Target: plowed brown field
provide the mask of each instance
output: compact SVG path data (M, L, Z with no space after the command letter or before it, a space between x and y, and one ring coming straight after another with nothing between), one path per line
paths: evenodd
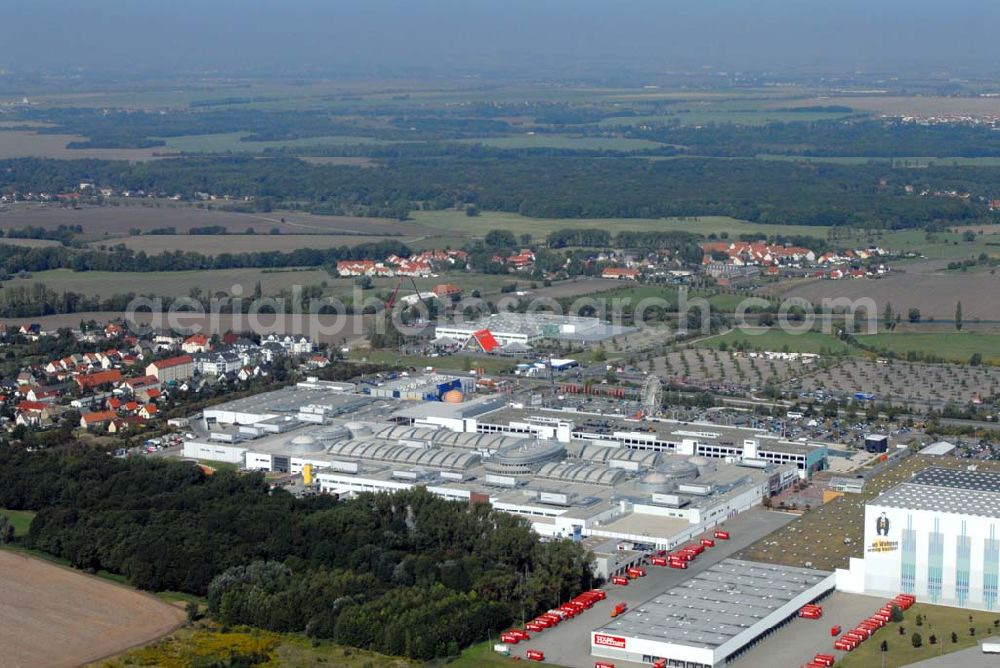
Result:
M185 619L184 611L152 596L66 568L12 552L0 551L0 665L4 668L55 668L81 665L151 641L173 630Z

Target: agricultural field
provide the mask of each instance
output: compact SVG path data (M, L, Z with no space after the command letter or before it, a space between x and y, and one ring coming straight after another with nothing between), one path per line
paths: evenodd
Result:
M777 329L747 327L730 330L723 334L702 339L696 344L701 347L737 349L741 348L758 351L816 353L844 354L852 351L852 347L831 335L811 331L798 334Z
M686 231L705 235L725 232L734 237L746 233L795 235L799 234L825 238L828 228L819 226L756 224L724 216L702 216L689 218L649 219L636 218L620 219L609 218L589 219L561 219L531 218L512 213L496 212L483 212L474 217L469 217L462 211L413 211L410 217L422 227L432 228L442 232L461 233L470 236L483 236L492 229L507 229L516 235L529 234L538 242L550 232L564 228L585 229L606 229L613 233L618 230L639 231Z
M365 167L375 167L379 165L375 160L365 157L343 156L345 157L335 156L300 156L299 159L304 162L316 165L335 165Z
M991 167L1000 166L1000 157L940 157L918 156L895 157L867 156L812 156L773 154L759 154L754 157L761 160L803 162L854 165L861 165L871 163L889 163L898 168L923 168L933 166L972 166Z
M862 96L829 96L790 100L783 103L787 107L807 107L836 104L887 116L901 116L905 115L918 116L970 116L986 118L995 118L1000 116L1000 99L995 97L947 96L900 96L871 94Z
M167 315L155 315L144 311L133 314L136 322L156 328L169 327L220 335L230 331L246 331L254 323L256 333L263 334L303 334L317 341L338 344L362 338L370 324L370 316L319 316L314 320L306 316L261 314L253 323L247 314L237 314L197 315L181 313L172 318ZM129 315L123 312L98 311L94 312L82 312L27 318L0 318L0 323L7 326L19 326L27 320L39 323L43 329L48 331L62 327L78 327L82 321L108 322Z
M240 141L248 134L241 132L206 134L155 138L165 141L166 147L160 147L160 151L190 153L263 153L267 150L327 146L366 145L386 145L395 143L371 137L334 135L336 136L318 136L279 141Z
M745 391L751 388L762 388L770 382L784 383L808 370L810 366L798 360L765 359L761 356L724 352L714 349L693 348L669 353L639 362L637 366L644 372L654 374L669 381L691 386L708 387Z
M587 151L591 150L602 151L640 151L650 149L662 148L663 144L654 141L624 137L602 136L579 136L542 133L538 134L533 133L514 136L487 137L463 140L459 143L473 143L501 149L515 149L548 148Z
M139 200L133 203L116 206L92 206L76 209L58 206L22 206L0 210L0 229L19 229L28 226L55 228L61 225L80 225L84 235L95 240L107 237L127 236L133 228L145 233L155 229L173 227L178 235L187 234L192 227L222 226L231 234L240 234L252 229L261 235L268 235L272 228L278 228L282 234L349 234L389 236L421 236L438 232L433 228L426 228L412 221L402 222L387 219L314 215L294 212L248 213L228 212L217 209ZM202 240L210 237L199 235Z
M283 234L279 235L256 234L254 235L145 235L124 237L113 241L114 245L121 244L135 251L143 251L149 255L177 251L192 252L210 256L226 253L243 253L273 251L287 252L303 248L316 249L324 249L383 241L387 237L356 234L340 235ZM424 238L418 237L393 237L393 239L408 244ZM92 242L93 246L108 245L108 242Z
M694 125L717 124L762 125L773 123L811 122L844 118L855 114L851 112L824 112L820 111L798 112L780 108L747 109L749 103L741 105L743 109L730 109L711 103L700 105L686 105L678 107L675 112L667 114L622 116L603 119L599 124L606 127L662 125L676 123L689 126Z
M995 321L1000 310L1000 277L987 272L969 272L925 273L915 274L895 272L879 280L853 279L832 280L805 279L775 290L775 296L782 298L801 298L820 306L824 300L845 298L851 300L871 299L876 307L876 315L881 316L887 303L906 320L910 307L918 308L923 321L931 319L948 321L953 320L957 302L961 300L963 307L963 319L966 326L976 325L976 318L986 321Z
M161 296L188 296L193 289L199 289L205 294L220 292L230 293L235 286L241 286L245 297L250 297L259 280L264 295L273 295L282 290L289 290L296 286L318 285L332 277L325 271L320 269L284 270L232 269L201 271L127 272L75 272L69 269L58 269L30 274L5 282L0 292L14 286L30 286L35 283L40 283L57 292L74 291L85 295L105 297L131 292Z
M69 134L40 134L31 130L0 130L0 159L31 157L63 159L91 159L145 161L161 158L169 152L162 147L152 148L121 149L103 148L71 149L66 147L69 142L85 141L86 137Z
M837 364L801 377L801 391L814 392L821 391L827 396L850 398L857 392L873 393L877 401L890 401L896 404L942 405L949 402L964 405L978 397L983 398L1000 393L1000 368L916 363L895 360L882 364L860 359L845 359Z
M0 579L4 584L0 608L0 645L3 649L2 664L14 666L46 666L52 668L78 666L153 640L174 630L185 619L183 610L149 595L70 569L10 551L0 551Z
M0 244L25 247L26 248L38 248L61 245L59 241L48 239L14 238L0 237Z
M943 331L931 333L905 332L896 332L867 335L857 337L859 342L874 347L878 350L894 351L898 356L904 356L909 352L913 352L939 356L950 361L966 363L974 353L980 353L984 361L1000 365L1000 336L976 331L955 332L952 327L951 331Z

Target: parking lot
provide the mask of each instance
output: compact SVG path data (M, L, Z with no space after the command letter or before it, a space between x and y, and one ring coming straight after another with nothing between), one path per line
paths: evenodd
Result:
M796 619L776 632L771 636L730 664L727 668L757 668L761 666L780 668L805 665L818 653L832 654L839 659L844 653L833 648L834 637L829 633L832 626L839 625L847 631L873 613L886 602L885 598L835 592L820 602L824 615L818 620Z
M633 581L627 586L604 585L609 597L583 614L536 635L529 641L510 646L511 656L525 658L528 648L545 652L546 663L576 668L593 668L595 660L590 654L590 632L605 623L616 604L623 601L634 607L746 547L758 539L778 529L794 519L793 515L756 508L724 523L724 528L732 534L729 541L717 541L715 547L707 550L694 561L687 570L647 566L648 576ZM648 665L615 660L615 667L648 667Z

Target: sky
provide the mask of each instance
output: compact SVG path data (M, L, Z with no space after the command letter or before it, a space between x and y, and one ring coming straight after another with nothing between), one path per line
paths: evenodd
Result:
M89 0L8 0L4 9L0 67L16 70L76 70L157 75L198 71L257 73L319 72L350 75L430 74L435 75L502 74L529 78L563 74L600 77L610 73L686 71L710 68L729 71L920 72L928 70L991 73L1000 59L1000 3L995 0L431 0Z

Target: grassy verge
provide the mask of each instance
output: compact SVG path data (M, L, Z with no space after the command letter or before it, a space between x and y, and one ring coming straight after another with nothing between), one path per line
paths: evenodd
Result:
M341 646L325 641L312 641L304 636L275 633L242 627L224 632L217 626L207 623L188 628L182 628L160 640L146 646L130 650L116 657L93 665L103 668L115 668L138 665L168 668L196 666L251 665L250 659L257 659L252 665L273 667L282 666L334 666L346 668L409 668L420 664L409 660Z
M199 464L209 467L218 471L238 471L240 467L236 463L213 460L199 460Z
M520 661L513 658L502 656L493 651L493 642L487 641L468 648L462 652L461 656L446 665L450 668L460 668L501 667L517 665L545 666L552 666L553 664Z
M241 658L255 656L265 659L256 665L271 667L284 666L336 666L340 668L414 668L421 666L460 668L501 668L525 663L495 653L492 648L493 642L487 641L468 648L456 659L425 662L389 656L342 646L328 641L313 640L297 634L281 634L243 627L224 631L213 622L201 622L192 627L182 628L152 644L130 650L118 656L94 665L103 668L122 668L136 665L157 666L166 668L217 665L237 665ZM542 668L553 664L531 663Z
M906 612L904 620L899 623L890 623L857 649L844 657L837 665L846 668L863 668L882 665L883 653L880 648L883 641L887 642L887 650L884 654L886 668L893 668L919 662L976 645L983 638L999 631L993 623L1000 620L1000 613L976 611L917 603ZM921 638L921 647L913 647L913 633L919 634ZM922 624L918 626L915 622L919 614ZM970 635L970 629L975 629L975 635ZM954 631L955 643L951 640ZM902 626L903 633L898 632ZM930 643L933 635L934 643Z

